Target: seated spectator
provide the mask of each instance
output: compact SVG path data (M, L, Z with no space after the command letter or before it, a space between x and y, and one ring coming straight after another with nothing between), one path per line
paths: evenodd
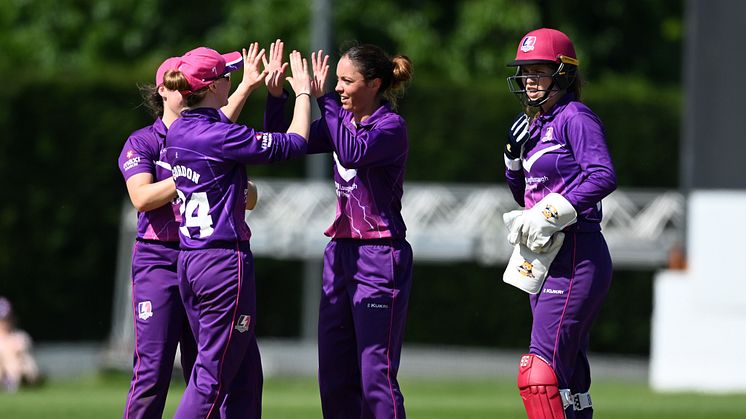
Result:
M29 335L24 331L16 328L10 302L5 297L0 297L0 390L8 392L15 392L22 385L33 385L39 383L41 377L36 363L31 354L32 341Z

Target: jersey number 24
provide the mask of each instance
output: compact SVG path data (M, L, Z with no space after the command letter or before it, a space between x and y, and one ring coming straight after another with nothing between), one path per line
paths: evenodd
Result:
M177 193L182 202L179 208L183 221L183 226L180 227L180 230L183 235L191 238L189 231L189 227L199 227L199 238L204 238L212 235L214 231L213 226L213 221L211 215L209 214L210 206L205 192L192 193L188 202L182 191L177 190Z

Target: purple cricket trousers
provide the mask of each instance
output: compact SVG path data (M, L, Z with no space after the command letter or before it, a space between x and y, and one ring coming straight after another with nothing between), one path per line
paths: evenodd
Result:
M533 317L530 347L530 353L541 356L552 366L557 376L560 389L570 389L573 394L589 392L591 382L590 368L587 355L590 329L598 314L610 287L612 274L612 264L607 244L600 232L582 232L570 231L565 233L565 239L561 249L551 266L546 280L540 293L529 296ZM576 412L571 406L566 409L566 419L592 418L593 413L592 407Z
M180 345L181 360L185 381L189 379L196 356L196 343L188 324L179 291L177 273L178 243L137 240L134 245L132 260L132 304L135 328L135 344L133 360L133 374L123 417L126 419L155 418L161 419L172 374L177 344Z
M256 297L253 258L248 242L227 244L224 248L213 248L198 250L182 250L179 259L179 274L181 294L190 324L197 339L198 353L191 377L174 418L260 418L263 380L261 361L255 333Z
M323 281L318 330L319 380L323 416L328 419L375 418L405 418L404 402L397 378L409 297L412 281L412 249L404 239L383 239L371 240L335 239L328 244L325 251Z

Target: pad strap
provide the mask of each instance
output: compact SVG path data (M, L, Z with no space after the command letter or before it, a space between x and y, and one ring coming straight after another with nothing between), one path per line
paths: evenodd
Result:
M559 392L563 403L563 407L566 408L569 406L572 406L575 411L585 410L584 409L592 407L592 401L589 392L572 394L569 389L560 389Z

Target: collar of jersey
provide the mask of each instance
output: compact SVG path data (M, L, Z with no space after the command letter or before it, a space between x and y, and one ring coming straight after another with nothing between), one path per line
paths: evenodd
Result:
M221 118L218 109L207 107L201 107L199 108L189 109L182 111L181 116L187 118L201 118L206 119L215 120L219 121Z
M548 113L539 115L539 121L546 122L552 120L558 114L572 101L576 100L574 93L568 92L552 107Z
M390 103L387 101L383 101L381 106L369 117L360 123L358 127L369 127L373 125L381 119L387 115L392 112ZM352 113L347 111L344 112L348 115L344 119L346 125L350 128L357 128L355 123L353 122Z
M153 126L153 128L156 134L163 138L165 138L167 133L167 129L165 125L160 117L159 117L154 121Z

